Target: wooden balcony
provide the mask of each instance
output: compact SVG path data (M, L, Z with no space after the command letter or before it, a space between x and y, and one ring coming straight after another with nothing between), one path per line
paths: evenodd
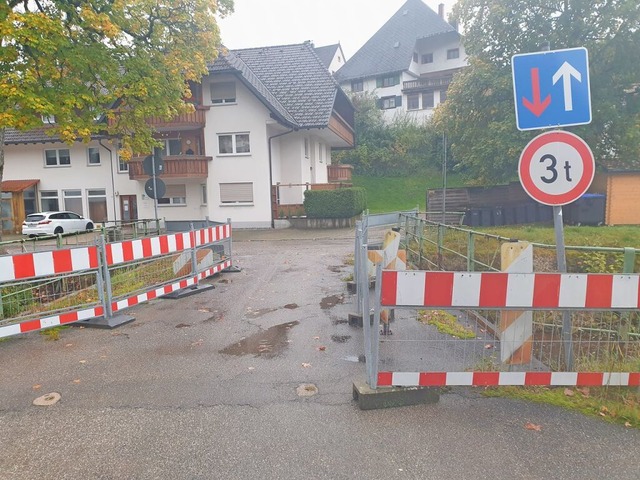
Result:
M171 178L178 178L182 179L195 178L208 178L208 164L212 159L212 157L196 155L175 155L164 157L164 171L160 178L164 179ZM129 162L129 178L133 180L146 180L150 177L143 172L142 157L136 157Z
M353 165L341 165L327 165L328 173L328 181L331 183L351 183L352 179Z
M206 114L210 107L206 106L196 106L194 112L180 114L169 120L158 117L151 117L147 119L147 123L159 130L173 130L173 131L194 129L203 128L206 123ZM109 120L110 125L117 120Z
M407 81L403 82L403 93L425 91L437 89L444 87L448 87L452 80L452 76L444 76L446 77L424 78L420 78L415 80Z

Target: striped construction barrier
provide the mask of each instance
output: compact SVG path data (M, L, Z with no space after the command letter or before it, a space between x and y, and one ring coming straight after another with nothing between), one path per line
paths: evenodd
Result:
M44 317L39 319L24 321L20 323L3 326L0 327L0 338L36 331L44 329L73 323L101 316L105 313L102 306L97 306L91 308Z
M148 291L144 293L113 302L111 305L114 313L154 299L186 288L195 286L198 280L206 278L231 267L231 261L227 260L190 278L185 279Z
M107 244L106 249L107 264L111 266L163 255L181 252L192 248L217 242L229 238L231 234L231 224L201 229L196 231L192 239L192 232L184 232Z
M144 302L191 287L197 286L199 281L231 267L233 262L228 258L215 265L192 274L191 269L185 274L190 276L160 287L153 287L147 292L116 301L108 301L104 304L69 312L62 312L36 319L23 320L13 324L0 326L0 338L31 332L104 316L110 318L111 314ZM0 284L18 281L28 281L42 277L50 277L77 272L99 275L100 263L99 246L92 246L45 252L30 253L0 257ZM193 231L119 242L104 245L104 255L108 266L114 266L138 260L184 252L231 238L231 224L226 224Z
M558 309L581 310L637 310L640 306L640 274L587 274L478 272L390 271L382 271L381 306L446 308L517 309L543 310Z
M640 373L614 372L378 372L378 386L421 387L454 386L591 386L626 386L633 387L640 386Z
M25 280L39 277L70 273L98 268L98 249L94 246L57 250L44 252L28 253L0 257L0 283L21 280Z

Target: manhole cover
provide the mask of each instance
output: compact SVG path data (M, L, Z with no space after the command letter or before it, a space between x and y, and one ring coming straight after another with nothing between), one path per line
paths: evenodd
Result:
M37 398L33 401L33 405L40 406L50 406L56 404L61 398L61 394L54 392L43 395Z
M318 387L313 384L301 384L296 390L298 396L303 397L310 397L316 395L318 392Z

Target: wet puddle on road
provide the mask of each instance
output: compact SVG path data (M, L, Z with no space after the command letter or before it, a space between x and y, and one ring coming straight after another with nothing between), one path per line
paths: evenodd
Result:
M334 295L323 298L321 301L320 304L321 309L325 310L333 307L344 302L344 295Z
M245 314L246 318L253 319L260 317L277 310L277 308L263 308L265 309L254 310L250 310Z
M336 343L346 343L351 337L351 335L331 335L331 340Z
M229 345L218 353L237 356L252 355L256 357L261 356L267 358L272 358L276 356L288 347L288 334L291 328L299 324L298 320L274 326L266 330L259 332L236 343Z

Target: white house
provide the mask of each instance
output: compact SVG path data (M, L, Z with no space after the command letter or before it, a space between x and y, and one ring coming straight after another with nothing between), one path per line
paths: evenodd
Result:
M440 4L438 14L420 0L407 0L405 4L394 14L336 74L336 78L346 92L372 92L378 99L378 106L382 109L386 120L391 120L399 113L407 113L419 120L429 117L437 105L445 101L447 89L454 75L467 65L465 52L461 42L461 36L456 29L444 20L444 5Z
M346 62L346 60L340 43L321 47L316 47L315 50L320 59L330 72L331 74L335 74Z
M236 228L272 228L280 207L302 204L304 190L318 184L323 189L332 179L331 154L332 148L351 148L354 144L354 107L316 54L312 43L228 51L209 67L209 72L200 85L192 85L195 111L167 121L150 119L163 143L164 172L159 178L166 186L166 194L157 202L158 217L170 220L231 219ZM37 211L67 209L91 217L96 223L155 218L155 202L144 189L149 177L143 170L142 156L127 163L118 158L117 145L108 139L96 137L88 144L66 145L47 135L45 128L27 132L7 130L5 140L5 169L3 183L3 232L19 232L24 215Z

